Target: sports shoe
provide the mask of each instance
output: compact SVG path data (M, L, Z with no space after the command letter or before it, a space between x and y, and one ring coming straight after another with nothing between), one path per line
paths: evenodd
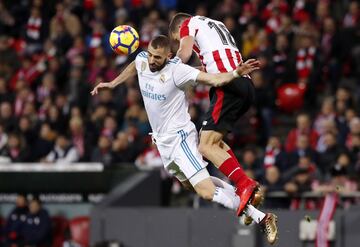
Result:
M260 189L256 189L253 196L250 200L250 204L256 208L258 208L262 203L264 199L263 193L262 193ZM243 221L245 225L250 225L253 221L253 219L249 216L245 216Z
M238 208L237 213L238 216L242 215L243 212L251 198L252 198L255 191L259 186L257 182L249 178L244 181L237 184L236 189L236 193L240 198L240 204Z
M268 243L272 245L277 241L278 237L277 217L275 214L271 213L267 213L263 220L258 224L263 228L263 229L266 235Z

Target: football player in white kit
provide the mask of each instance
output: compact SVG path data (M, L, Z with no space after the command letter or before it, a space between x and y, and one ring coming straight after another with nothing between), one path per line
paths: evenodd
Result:
M205 116L200 136L199 150L201 154L209 160L226 176L233 182L236 188L236 193L241 199L241 203L237 211L238 215L242 215L247 209L249 202L257 208L261 202L263 197L261 193L258 189L258 183L246 175L236 157L230 147L224 142L223 138L227 132L231 130L234 124L239 118L245 114L252 104L255 98L255 91L254 86L249 75L245 74L240 77L236 78L230 83L220 87L211 87L209 92L210 100L210 106ZM172 18L169 28L169 35L173 41L179 41L179 48L176 55L185 63L189 61L194 50L196 52L203 66L204 70L210 73L226 73L233 70L240 64L242 64L242 58L234 39L226 27L222 22L203 16L194 16L184 13L178 13ZM273 222L273 228L265 229L267 239L270 244L274 244L277 238L277 229L276 224L277 218L273 213L269 213L260 220ZM248 225L252 222L252 218L245 216L244 223Z
M239 207L240 199L236 194L233 186L215 177L210 177L206 168L207 164L203 159L198 150L198 134L188 112L188 104L184 91L187 86L194 86L198 82L217 87L226 84L240 75L246 74L259 68L259 62L253 59L247 61L233 71L228 73L209 74L198 70L190 66L183 64L179 58L170 59L170 40L165 36L157 36L149 43L148 52L140 52L134 61L126 67L120 75L112 81L100 83L90 93L95 96L100 88L113 88L122 83L137 73L140 89L151 127L153 132L152 136L156 144L166 169L187 187L192 187L198 195L205 199L219 203L228 208L235 210ZM249 204L248 215L254 219L263 218L265 214Z

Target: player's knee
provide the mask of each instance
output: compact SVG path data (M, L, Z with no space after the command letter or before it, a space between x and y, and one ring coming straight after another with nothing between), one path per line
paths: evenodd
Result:
M207 144L209 143L204 143L200 142L198 148L198 149L201 154L202 155L206 157L207 157L207 155L209 151L210 149L211 151L211 147L212 145Z
M192 191L190 192L195 192L194 188L193 187L189 181L187 180L182 182L181 182L184 188L187 190Z

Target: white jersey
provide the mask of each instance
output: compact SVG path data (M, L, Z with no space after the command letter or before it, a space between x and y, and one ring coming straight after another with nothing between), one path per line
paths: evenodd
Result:
M180 38L188 36L194 37L195 43L193 49L198 55L207 72L213 73L224 72L228 72L233 70L243 61L234 39L226 27L222 22L201 16L195 16L185 20L180 28Z
M180 58L171 59L161 71L153 72L150 71L146 52L140 52L136 58L135 61L139 84L145 107L153 131L153 135L163 163L167 170L181 181L189 180L194 186L198 181L194 179L194 175L204 169L207 164L203 159L197 148L198 144L198 134L188 112L188 104L184 90L187 85L194 85L197 77L200 71L182 63Z
M157 135L164 135L173 134L189 125L192 121L188 112L188 103L186 99L184 89L187 84L196 85L196 79L200 71L181 62L180 58L175 57L174 59L169 60L165 67L161 71L153 72L150 71L146 52L142 52L137 55L135 61L139 84L145 107L153 132Z

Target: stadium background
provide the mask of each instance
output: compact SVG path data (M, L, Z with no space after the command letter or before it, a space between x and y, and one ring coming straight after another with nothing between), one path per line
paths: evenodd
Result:
M88 222L90 211L117 184L141 170L157 170L145 172L162 186L149 202L168 207L195 208L215 208L184 190L161 169L161 161L148 135L150 129L135 77L112 91L104 90L96 97L91 97L89 92L96 83L113 79L137 55L115 56L108 43L109 32L117 25L128 24L138 30L141 41L139 52L146 47L151 38L159 34L166 34L170 18L178 11L211 17L223 21L234 37L244 59L257 58L262 62L262 70L252 74L257 93L257 102L244 118L237 122L232 133L227 138L249 175L260 181L268 195L264 206L270 208L294 210L320 210L324 192L335 192L342 195L338 209L350 211L359 204L360 146L360 121L359 116L360 98L360 19L359 1L299 0L290 1L274 0L225 1L129 0L86 0L82 1L2 0L0 4L0 189L1 242L16 241L21 234L36 235L31 227L10 237L7 225L17 193L23 194L30 200L39 198L43 203L44 210L49 210L52 221L46 226L54 239L71 239L71 233L66 226L80 222ZM199 128L208 103L207 87L199 86L188 92L191 117ZM141 199L153 194L139 190L134 203L142 205ZM54 227L62 224L65 230L55 232ZM45 243L52 241L46 236Z

